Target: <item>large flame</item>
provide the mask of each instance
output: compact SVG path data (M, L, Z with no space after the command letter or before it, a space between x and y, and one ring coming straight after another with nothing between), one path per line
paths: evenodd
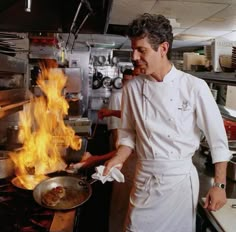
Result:
M19 124L20 128L19 135L19 139L23 144L22 150L11 153L11 157L15 164L16 168L16 175L24 182L23 185L27 184L23 177L32 174L39 176L43 174L65 169L66 165L62 156L62 151L69 146L75 150L79 150L81 146L81 139L77 136L75 134L74 130L70 127L65 125L63 118L67 115L69 106L66 100L62 94L62 91L68 79L60 69L46 67L41 64L41 72L37 79L37 83L45 96L36 97L32 97L29 104L20 113L20 120Z

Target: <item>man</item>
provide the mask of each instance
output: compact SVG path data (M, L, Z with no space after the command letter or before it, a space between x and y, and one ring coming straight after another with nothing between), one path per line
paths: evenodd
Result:
M192 157L199 146L201 130L204 133L211 148L212 159L215 166L215 182L206 196L205 208L209 210L219 210L226 202L226 195L225 191L227 163L231 156L228 148L228 144L222 118L214 99L206 83L202 80L178 70L171 64L170 59L171 48L173 39L172 28L168 19L161 15L144 14L136 19L129 25L128 32L133 52L132 58L135 64L140 70L142 74L129 82L123 89L121 115L122 121L119 133L119 147L115 156L106 163L105 175L109 173L110 168L118 164L123 164L135 148L137 155L136 175L133 189L131 193L129 209L125 231L134 232L187 232L194 231L199 188L199 182L197 172L192 162Z

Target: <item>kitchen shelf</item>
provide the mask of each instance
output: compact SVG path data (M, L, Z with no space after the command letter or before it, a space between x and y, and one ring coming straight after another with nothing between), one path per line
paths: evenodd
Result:
M30 102L30 100L25 100L23 101L14 103L6 105L7 106L1 106L0 109L0 118L2 118L10 114L12 114L17 112L21 110L22 110L24 105Z
M2 54L0 54L0 61L1 65L0 70L1 72L18 73L26 73L27 67L27 65L25 61L17 58Z
M225 85L236 86L236 73L222 73L204 72L188 72L188 73L204 80L207 82L214 83L222 85ZM236 122L236 111L232 109L226 107L222 105L218 105L220 111L223 118L226 119Z
M232 109L226 107L222 105L220 105L218 104L219 109L223 118L236 122L236 111Z
M192 72L188 71L187 73L188 73L199 78L203 79L207 82L209 82L218 84L227 85L236 86L236 74L235 72L231 73L227 73L223 72L219 73L209 72Z

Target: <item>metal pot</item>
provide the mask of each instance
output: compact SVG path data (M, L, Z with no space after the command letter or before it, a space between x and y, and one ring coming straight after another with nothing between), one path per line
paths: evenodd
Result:
M60 176L51 178L48 179L43 181L36 186L33 191L33 196L35 201L40 205L44 207L56 210L66 210L70 209L75 208L85 203L91 196L92 192L91 183L88 183L88 182L77 177L67 176ZM56 206L48 206L42 203L42 198L44 194L48 191L49 191L58 186L64 187L65 191L65 195Z
M93 77L93 81L92 86L93 89L97 89L101 87L102 86L102 82L103 74L99 72L96 72Z
M104 65L106 61L106 57L104 56L99 56L98 58L98 62L100 65Z
M116 77L115 79L114 77L113 83L113 87L116 89L121 89L123 85L122 82L122 78L120 77Z
M105 76L102 80L102 84L104 88L111 89L112 87L112 80L109 76Z
M11 126L7 128L7 140L6 149L9 150L13 150L21 147L22 145L23 144L19 141L18 137L19 131L19 127L16 125L12 126Z
M10 152L6 151L0 151L0 179L11 177L14 175L14 164L12 160L10 158L8 154Z

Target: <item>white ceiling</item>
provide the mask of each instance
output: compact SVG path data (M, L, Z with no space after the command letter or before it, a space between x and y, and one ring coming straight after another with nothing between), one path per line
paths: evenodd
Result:
M173 44L173 48L189 46L196 46L208 44L216 37L222 37L236 41L236 0L177 0L173 1L167 0L114 0L113 3L110 16L109 24L127 25L133 19L140 14L145 13L158 14L162 14L168 18L169 18L172 23L175 38ZM107 37L96 35L80 35L78 40L85 38L90 42L97 38L100 42L109 43L123 44L122 48L126 48L129 47L129 41L127 38L119 36L105 36Z

